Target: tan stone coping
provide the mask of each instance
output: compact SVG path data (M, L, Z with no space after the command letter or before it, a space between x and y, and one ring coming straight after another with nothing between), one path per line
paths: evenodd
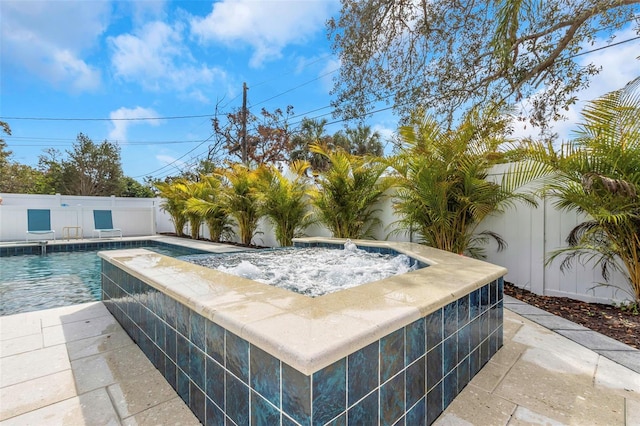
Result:
M358 246L382 247L392 249L431 265L425 268L314 298L182 261L142 249L113 250L100 252L99 256L191 308L191 309L262 349L305 374L310 374L463 296L507 273L505 268L470 258L412 243L354 240ZM295 240L307 243L342 243L346 240L315 237Z

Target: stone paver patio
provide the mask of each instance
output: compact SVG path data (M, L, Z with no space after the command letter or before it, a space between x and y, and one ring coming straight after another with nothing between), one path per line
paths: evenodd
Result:
M100 301L74 306L0 317L0 425L194 425L200 423L176 393L122 329ZM436 421L435 425L524 425L535 424L558 425L640 425L640 352L572 323L507 297L505 303L504 347L489 362Z

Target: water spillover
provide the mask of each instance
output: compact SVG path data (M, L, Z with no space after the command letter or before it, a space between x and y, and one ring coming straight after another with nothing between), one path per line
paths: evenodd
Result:
M418 268L407 255L388 255L368 252L359 248L348 239L343 250L324 248L292 248L272 250L244 252L236 254L218 255L194 255L182 257L185 261L215 269L223 272L294 291L301 294L314 297L386 278L391 276L405 273Z

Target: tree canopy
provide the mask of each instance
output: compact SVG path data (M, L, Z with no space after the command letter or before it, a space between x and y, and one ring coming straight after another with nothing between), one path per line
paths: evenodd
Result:
M334 106L344 118L358 117L370 112L382 101L392 105L403 116L417 107L432 111L451 121L459 108L469 109L489 101L497 105L529 98L532 107L520 116L537 125L544 124L574 102L576 92L588 85L590 77L600 70L593 64L584 66L575 58L585 45L593 44L597 36L609 36L635 18L634 29L640 33L637 17L639 0L542 0L538 2L517 0L472 0L457 2L446 0L374 0L368 1L342 0L341 16L328 22L328 29L334 51L338 54L341 64L340 74L334 85Z
M212 146L221 148L230 156L242 161L245 156L247 161L259 164L266 163L273 163L285 160L289 146L290 134L287 121L293 114L293 106L288 106L285 112L278 108L273 111L269 111L263 108L258 116L248 111L245 119L242 109L226 114L226 123L217 116L212 119L212 126L216 142ZM209 160L215 160L214 157L222 155L221 149L211 150L210 146ZM247 144L243 147L243 138Z

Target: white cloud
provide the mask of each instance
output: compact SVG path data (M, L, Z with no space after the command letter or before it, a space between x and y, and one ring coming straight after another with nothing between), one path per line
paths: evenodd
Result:
M322 86L328 93L333 89L334 80L339 74L339 69L341 65L341 61L336 58L332 58L327 61L325 66L320 73L321 78Z
M159 116L156 111L152 109L137 106L133 109L122 107L110 113L110 117L113 128L108 135L108 139L119 143L120 144L126 143L127 139L127 130L132 125L147 124L157 126L160 124L161 120L157 119L149 120L128 120L126 119L149 118L155 118Z
M3 61L24 69L53 85L71 88L75 91L97 90L101 83L101 72L82 58L82 54L97 47L98 38L106 29L111 11L110 3L105 1L66 1L62 2L32 1L0 1L0 12L2 16L1 32Z
M557 133L560 141L567 140L573 137L573 133L581 119L581 112L587 102L595 99L609 92L622 88L631 80L640 76L640 62L638 58L638 42L631 42L583 55L578 63L585 66L590 63L603 68L599 74L591 78L589 87L576 94L578 101L567 111L563 111L566 120L554 122L552 126L555 133ZM515 127L515 137L537 136L537 130L518 122ZM617 33L614 42L630 39L637 35L631 28ZM608 45L602 40L593 46L587 45L583 46L584 52Z
M154 21L146 24L132 34L125 34L109 38L109 42L112 52L112 64L115 70L115 74L126 81L138 83L147 90L157 91L172 90L193 93L197 99L203 102L209 102L205 95L193 87L223 82L226 78L226 73L221 69L196 63L185 44L182 36L183 28L179 23L173 26L159 21Z
M173 156L168 154L157 154L155 157L158 162L164 165L172 165L174 169L180 172L182 171L181 169L188 165L184 161L180 160ZM173 169L168 169L169 171L165 170L162 174L168 175L172 173Z
M198 17L191 19L191 33L203 42L220 42L225 43L229 46L240 44L251 46L253 50L253 54L249 64L254 67L260 67L263 62L279 58L284 47L291 43L304 43L310 37L319 31L324 29L324 24L333 9L337 6L337 2L331 1L268 1L242 0L225 0L214 3L211 13L204 18Z

